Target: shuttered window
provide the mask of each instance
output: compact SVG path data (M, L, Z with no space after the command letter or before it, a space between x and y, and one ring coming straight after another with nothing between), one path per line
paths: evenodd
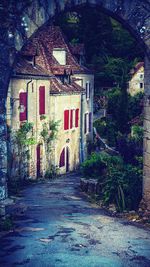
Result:
M65 166L65 147L62 151L60 156L59 167L61 167Z
M72 109L70 110L65 110L64 113L64 130L72 129L72 128L80 126L79 125L79 109Z
M92 128L92 113L90 111L89 116L89 132L91 132Z
M92 130L92 113L91 112L89 113L84 114L84 133L87 134L85 133L90 133Z
M40 86L39 89L39 114L41 115L45 114L45 86Z
M65 110L64 113L64 130L70 129L69 128L69 110Z
M27 93L25 92L21 92L19 96L20 108L20 121L24 121L27 120Z
M70 129L74 128L73 127L73 111L75 110L70 110Z
M79 121L79 109L76 109L75 114L75 127L78 127Z
M84 133L87 133L87 114L84 114Z
M86 99L89 99L90 97L90 95L91 87L89 82L86 82Z

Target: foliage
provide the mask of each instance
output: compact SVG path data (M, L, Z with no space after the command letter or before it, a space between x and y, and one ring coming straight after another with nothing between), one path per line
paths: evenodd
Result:
M50 166L49 167L46 171L45 176L45 178L50 179L52 179L57 178L58 172L58 170L56 166L52 165Z
M44 141L46 145L47 151L50 152L51 146L51 142L56 139L58 130L58 127L60 122L58 121L56 122L52 120L53 121L51 121L48 123L45 122L43 125L43 128L41 132L41 136L42 136Z
M89 172L91 176L93 178L99 179L98 178L101 176L103 176L103 172L106 168L106 163L104 159L105 158L103 154L98 154L92 153L89 159L88 159L82 163L81 167L81 171L83 175L84 176L88 178L89 176Z
M136 140L138 142L143 142L143 134L144 132L143 127L142 127L138 125L133 125L131 129L132 129L132 133L131 131L132 135L132 138Z
M103 85L108 85L112 87L117 83L122 87L122 84L128 80L128 74L135 63L135 62L141 61L144 57L144 53L141 49L139 44L121 24L110 17L101 12L98 8L92 8L88 6L84 7L84 8L74 12L63 13L56 18L55 23L56 25L60 25L62 29L68 38L70 42L75 43L84 43L85 47L87 66L95 71L95 79L96 91L103 87Z
M31 137L32 133L31 132L33 128L33 123L31 123L25 122L18 130L16 133L16 140L18 145L21 146L27 146L31 145L36 144L35 138L32 135Z
M117 149L120 153L126 163L136 164L137 160L136 161L136 157L142 157L143 153L143 128L139 126L134 126L133 130L134 128L133 136L130 135L128 136L120 134L118 134L117 141Z
M105 153L98 154L92 154L91 157L82 164L82 174L87 178L94 178L99 180L99 182L102 186L102 199L105 205L108 205L114 203L119 211L127 209L137 209L142 196L142 164L138 164L138 161L142 160L137 158L137 163L137 165L134 166L130 164L126 164L120 156L111 156Z
M128 119L129 121L138 116L140 116L141 112L142 114L143 108L143 100L144 94L141 92L133 96L129 95L128 98Z
M115 125L116 126L116 130L121 132L122 133L128 132L129 131L128 118L128 113L127 115L128 107L128 101L126 89L122 87L122 89L118 88L114 88L107 93L108 102L107 107L107 113L110 114L112 122L113 120Z
M94 121L93 125L96 129L99 134L102 138L105 138L106 136L107 127L106 118L102 118L100 119L96 119L98 120Z
M46 116L42 114L41 116L40 114L40 120L45 120L46 118Z

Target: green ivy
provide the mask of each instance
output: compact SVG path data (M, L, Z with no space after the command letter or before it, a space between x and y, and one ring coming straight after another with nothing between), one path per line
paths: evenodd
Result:
M35 144L36 144L35 138L32 136L29 137L28 135L32 135L31 130L32 132L33 127L33 123L31 123L25 122L16 133L16 140L18 145L21 146L29 146Z
M88 179L92 178L97 179L102 186L101 198L104 204L107 205L114 203L118 211L137 209L139 204L142 197L142 157L136 157L137 165L135 166L130 164L126 164L120 156L111 156L104 152L102 153L93 153L90 158L83 163L81 167L82 172L83 176Z
M51 148L51 142L57 138L58 128L60 121L56 121L56 122L52 120L53 121L51 121L48 123L45 122L43 125L43 128L41 132L41 136L42 136L44 141L46 145L47 151L49 152Z

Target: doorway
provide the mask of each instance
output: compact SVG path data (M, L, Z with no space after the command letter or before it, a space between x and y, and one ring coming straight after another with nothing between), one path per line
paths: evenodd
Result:
M41 146L39 143L36 148L36 152L37 162L36 171L37 169L37 177L40 177L41 175Z
M69 167L70 163L69 165L70 160L69 149L70 148L67 147L63 148L63 149L60 155L59 166L60 167L65 167L65 171L68 172L69 172Z

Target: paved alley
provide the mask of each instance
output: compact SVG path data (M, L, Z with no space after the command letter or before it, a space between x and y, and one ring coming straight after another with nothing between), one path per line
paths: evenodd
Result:
M21 192L21 196L14 207L16 213L15 220L15 228L0 239L0 267L7 267L20 266L27 267L111 267L150 267L150 231L144 229L130 224L126 221L108 216L102 209L93 207L84 197L79 191L79 179L77 174L71 174L63 176L56 180L43 182L31 185L26 188Z

